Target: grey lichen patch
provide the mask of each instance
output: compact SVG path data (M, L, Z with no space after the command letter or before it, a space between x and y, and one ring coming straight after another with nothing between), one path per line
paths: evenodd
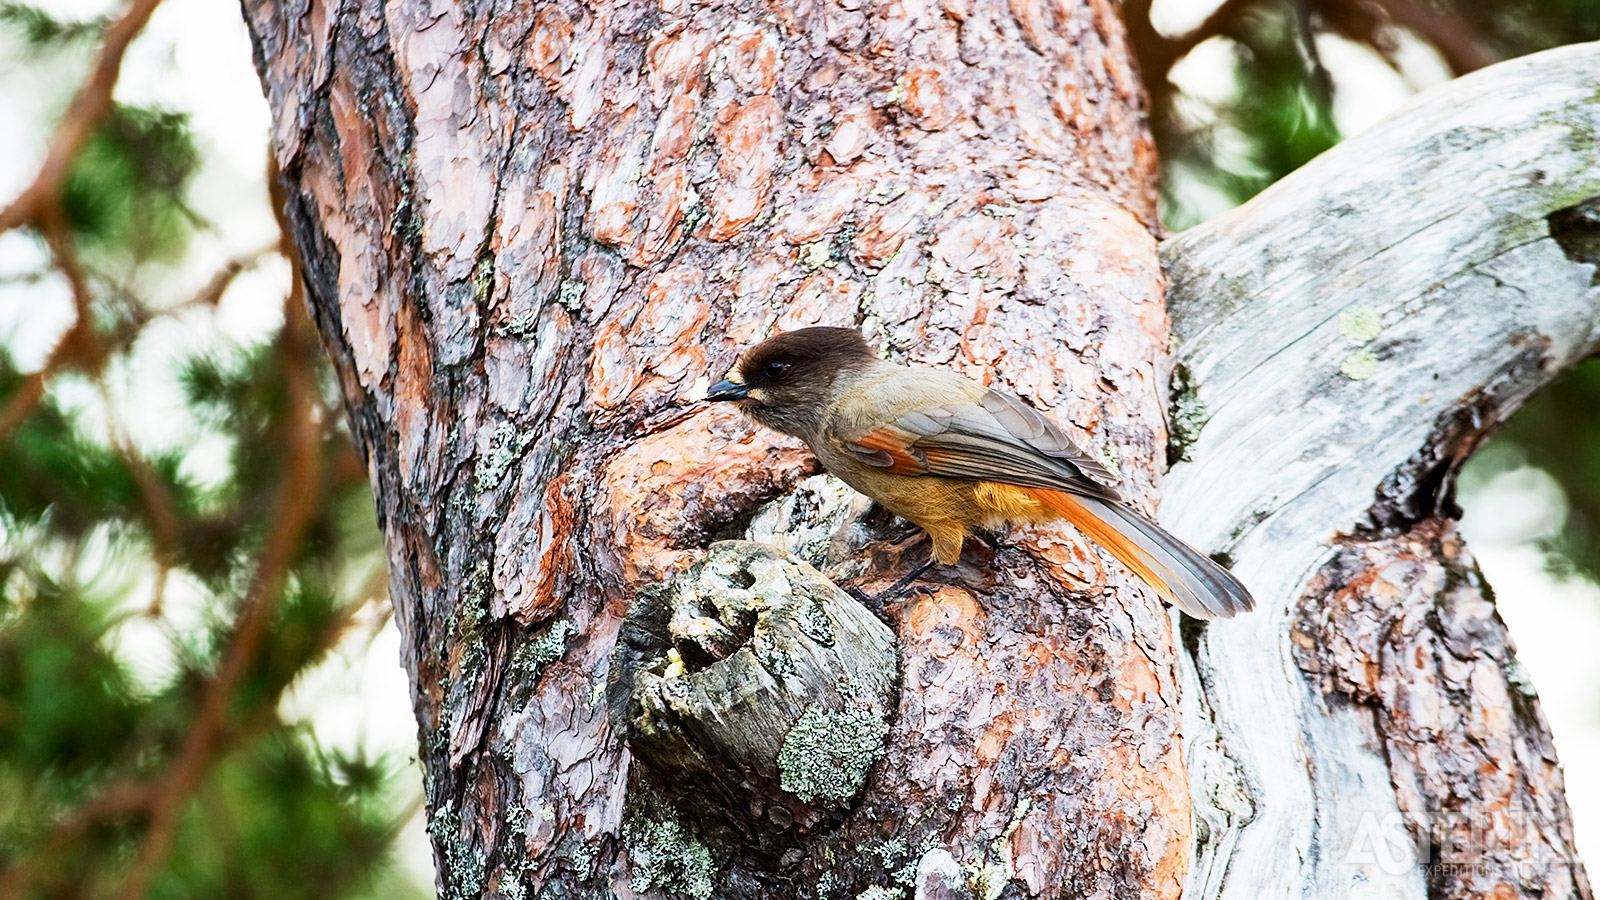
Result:
M1338 326L1340 333L1346 340L1360 348L1349 354L1340 366L1339 372L1351 380L1360 381L1371 378L1376 372L1379 360L1373 352L1365 348L1381 333L1382 325L1378 312L1367 306L1356 306L1343 311L1339 317Z
M1170 425L1168 449L1168 465L1180 461L1191 461L1193 457L1193 447L1208 414L1204 402L1199 398L1196 385L1188 367L1180 363L1174 367L1170 387L1171 395Z
M529 862L526 844L528 810L520 805L513 805L506 811L505 820L507 827L501 847L501 870L496 879L495 891L506 900L527 900L528 890L524 878Z
M674 817L655 818L645 814L636 814L625 821L623 834L631 865L631 889L639 894L656 887L665 891L687 895L702 900L709 900L713 893L715 868L710 851L703 841L687 829Z
M771 634L757 634L753 640L752 651L761 664L771 675L786 679L796 677L798 672L790 653L789 642Z
M1537 693L1535 689L1529 672L1519 659L1513 658L1504 667L1504 673L1508 684L1521 695L1529 699L1537 699Z
M909 888L915 888L918 880L918 872L926 855L938 847L938 838L936 834L930 833L923 837L914 851L909 851L899 867L890 872L890 876L893 881ZM950 858L951 865L954 866L954 859Z
M823 267L836 265L829 237L824 237L801 246L801 264L809 272Z
M1339 371L1346 377L1354 381L1360 381L1369 379L1375 375L1378 367L1378 358L1372 351L1365 349L1360 349L1351 353L1341 365Z
M583 300L587 287L582 281L568 280L562 283L559 289L557 300L558 304L574 312L582 311Z
M743 829L782 832L816 828L857 796L881 747L896 700L898 669L893 631L814 569L759 543L728 540L711 545L708 556L665 584L644 586L634 595L609 675L608 696L612 715L624 728L638 773L691 822L733 820Z
M1018 800L1005 829L994 837L985 858L962 866L976 900L998 900L1011 878L1011 859L1009 841L1033 806L1031 798L1023 797ZM990 854L994 857L993 862L987 858Z
M855 900L904 900L904 890L897 888L889 888L877 886L872 886L858 893Z
M908 852L908 846L906 840L902 837L896 837L875 845L870 845L865 848L867 852L880 858L885 869L891 868L904 859Z
M1013 835L1031 808L1032 802L1031 798L1023 797L1018 800L1005 830L995 838L991 848L996 855L1005 858L1009 856L1007 845Z
M799 627L804 634L822 646L832 646L836 639L833 622L821 605L814 602L803 606L798 616Z
M567 640L577 629L569 619L560 619L550 625L532 639L520 645L513 656L512 666L522 681L529 683L536 681L545 666L557 660L565 653Z
M881 205L887 204L906 193L908 186L907 182L896 180L880 179L869 189L866 199L871 202Z
M474 268L472 279L473 294L476 302L479 306L486 305L493 287L495 278L495 265L492 253L485 252L478 260Z
M435 810L428 823L427 830L434 843L443 849L445 871L441 873L443 886L440 896L446 900L480 897L486 884L487 860L482 848L472 845L462 833L460 815L453 803L447 802Z
M496 429L487 452L481 462L475 482L476 489L481 492L497 486L510 468L520 457L535 436L531 432L525 433L509 422L503 422Z
M909 888L915 886L916 876L920 858L927 850L937 845L937 836L929 833L923 839L914 852L904 837L896 837L875 845L869 844L863 848L866 853L878 857L884 870L892 882Z
M1099 460L1115 480L1120 481L1122 477L1120 469L1120 452L1114 444L1106 444L1101 449L1098 455Z
M885 98L890 105L897 105L903 102L908 93L904 76L900 76L893 84L887 93Z
M539 314L535 312L529 312L511 318L498 328L498 333L502 336L520 339L529 338L536 333L539 323Z
M1007 867L999 862L983 865L968 865L963 867L968 877L968 881L976 900L998 900L1010 879Z
M1378 336L1382 329L1381 317L1377 311L1367 306L1356 306L1345 310L1339 315L1338 326L1340 334L1353 343L1363 345L1369 343Z
M883 742L890 728L881 716L869 710L853 709L832 713L814 705L807 709L785 736L778 759L781 787L807 803L817 799L841 805L853 798L863 785L872 765L883 753Z
M490 584L487 563L481 560L474 568L455 608L452 623L452 632L461 648L457 671L460 684L470 684L482 670L487 661L488 654L483 642L483 626L488 617L486 602ZM449 685L441 683L441 688L449 693Z

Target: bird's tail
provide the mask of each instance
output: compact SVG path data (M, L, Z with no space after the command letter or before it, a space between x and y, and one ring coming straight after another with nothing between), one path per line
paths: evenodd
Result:
M1246 588L1228 571L1161 528L1156 523L1124 505L1058 491L1037 490L1033 492L1039 500L1101 546L1173 604L1195 618L1229 617L1254 608L1254 601Z

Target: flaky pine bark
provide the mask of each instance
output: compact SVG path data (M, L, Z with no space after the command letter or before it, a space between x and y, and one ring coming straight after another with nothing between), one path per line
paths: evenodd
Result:
M1154 157L1116 10L1102 2L790 3L304 3L247 0L245 7L275 121L274 142L316 318L339 371L354 432L369 459L420 725L436 860L445 896L602 896L649 892L728 897L857 896L868 890L1177 897L1189 862L1190 810L1181 753L1173 635L1164 609L1076 535L1060 528L1009 535L939 590L891 606L903 688L863 794L822 817L735 828L684 813L635 765L604 703L620 622L646 586L684 571L716 537L743 535L755 519L792 536L850 503L835 489L795 514L771 506L816 469L799 445L689 400L743 348L771 330L813 323L857 324L894 359L958 369L1005 386L1044 408L1119 468L1132 500L1149 509L1166 438L1160 397L1166 324L1153 228ZM842 555L873 587L904 570L893 551L870 555L858 541ZM867 540L900 534L868 523Z

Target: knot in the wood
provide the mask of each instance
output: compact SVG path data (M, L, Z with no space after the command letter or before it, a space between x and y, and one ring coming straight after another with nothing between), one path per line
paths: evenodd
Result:
M689 816L721 821L760 845L785 832L803 832L850 804L882 751L890 717L897 704L898 654L893 631L816 570L757 542L730 541L713 544L707 557L666 584L648 586L634 598L621 633L610 688L611 706L644 777Z

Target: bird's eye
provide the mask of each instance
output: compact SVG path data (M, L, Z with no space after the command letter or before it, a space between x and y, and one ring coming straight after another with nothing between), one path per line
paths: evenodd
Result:
M789 363L778 360L771 360L766 363L764 367L764 372L769 378L776 379L784 377L789 371L791 367Z

